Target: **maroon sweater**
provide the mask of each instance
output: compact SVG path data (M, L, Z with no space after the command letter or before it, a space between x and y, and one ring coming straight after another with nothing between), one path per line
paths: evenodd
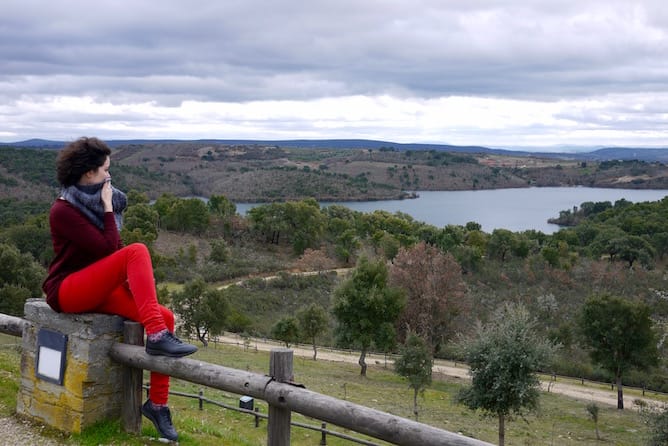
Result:
M61 312L58 300L58 291L61 283L69 274L78 271L100 259L116 251L123 246L116 225L113 212L104 213L104 230L101 230L73 205L63 199L57 199L50 210L50 224L51 234L55 256L50 265L48 275L42 286L47 302L57 312Z

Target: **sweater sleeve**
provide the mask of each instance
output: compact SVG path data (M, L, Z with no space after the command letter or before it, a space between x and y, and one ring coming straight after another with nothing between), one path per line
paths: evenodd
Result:
M53 209L50 217L50 223L52 228L59 236L73 244L79 250L86 253L90 256L96 258L101 258L114 252L121 247L121 240L116 225L113 213L109 212L104 214L104 230L101 230L91 222L80 212L68 203L63 201L60 206Z

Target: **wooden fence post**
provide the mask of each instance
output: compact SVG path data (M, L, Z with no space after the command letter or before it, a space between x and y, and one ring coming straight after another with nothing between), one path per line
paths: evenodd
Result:
M291 412L290 410L280 405L283 399L279 395L279 405L269 405L268 414L268 446L284 446L290 444L290 434ZM271 349L270 356L270 366L269 375L275 380L279 382L288 382L293 380L293 350L283 348Z
M327 446L326 433L327 424L323 422L322 424L321 422L321 440L319 444L319 446Z
M123 430L130 433L137 434L141 433L141 429L142 417L141 413L142 395L142 381L143 371L142 369L124 366L123 370L122 381L123 384L121 409L122 413L122 422ZM144 331L143 327L140 323L131 321L124 321L123 334L124 343L134 345L143 345L143 335Z

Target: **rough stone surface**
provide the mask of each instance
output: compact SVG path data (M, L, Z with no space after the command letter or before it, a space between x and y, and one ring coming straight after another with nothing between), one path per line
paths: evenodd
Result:
M84 428L102 419L114 419L120 417L120 404L122 380L122 367L111 360L107 354L113 342L121 342L123 319L117 316L98 314L67 314L54 312L43 299L29 299L25 306L25 318L28 322L23 331L23 350L21 358L21 380L17 403L17 413L67 432L80 432ZM62 386L38 378L35 373L37 334L42 327L68 335L64 382Z

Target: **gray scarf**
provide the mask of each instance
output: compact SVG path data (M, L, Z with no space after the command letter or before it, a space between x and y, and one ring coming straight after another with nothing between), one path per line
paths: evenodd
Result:
M82 185L78 184L63 188L60 196L78 209L93 223L102 230L104 229L104 208L101 199L101 189L105 182L91 185ZM117 189L112 186L112 204L117 228L120 232L122 225L122 213L127 206L127 198L125 193Z

